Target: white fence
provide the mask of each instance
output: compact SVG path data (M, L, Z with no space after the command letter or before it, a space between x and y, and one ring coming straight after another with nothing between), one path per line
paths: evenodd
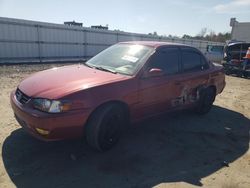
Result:
M160 41L181 43L193 46L204 52L206 51L207 45L224 45L223 43L195 40L172 38L162 37L143 34L138 34L125 32L105 30L93 29L85 27L70 26L40 22L6 18L0 17L0 63L40 62L53 61L59 61L78 60L87 59L95 55L109 46L118 42L127 41L132 41L136 40L141 41Z

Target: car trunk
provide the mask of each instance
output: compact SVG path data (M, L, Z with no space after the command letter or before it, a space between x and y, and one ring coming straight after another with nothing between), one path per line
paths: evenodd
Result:
M232 61L236 61L240 62L243 61L243 57L245 57L249 46L250 46L250 43L240 43L236 44L232 44L225 47L225 54L224 59L228 62L232 60Z

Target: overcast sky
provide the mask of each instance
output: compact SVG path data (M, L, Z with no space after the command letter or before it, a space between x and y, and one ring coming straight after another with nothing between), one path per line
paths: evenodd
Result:
M199 33L202 28L206 27L216 32L230 32L231 28L229 24L231 17L236 17L239 22L250 22L250 0L196 0L125 0L121 1L117 0L39 0L0 0L0 17L7 17L32 20L56 23L61 23L74 20L78 22L82 22L84 26L99 25L104 25L108 24L110 29L120 29L118 30L140 33L147 33L157 31L158 34L163 35L174 35L181 36L184 34L195 35Z

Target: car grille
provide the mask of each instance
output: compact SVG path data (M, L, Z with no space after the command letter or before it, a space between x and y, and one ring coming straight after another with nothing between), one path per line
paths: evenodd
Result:
M22 104L26 104L31 98L23 93L20 89L17 88L16 93L15 91L15 95L17 100L18 101Z

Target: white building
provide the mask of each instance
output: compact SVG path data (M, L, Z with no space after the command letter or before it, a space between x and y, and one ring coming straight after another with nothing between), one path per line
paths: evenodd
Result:
M239 22L235 19L237 18L231 18L230 25L232 27L231 36L231 40L233 40L245 42L250 42L250 22Z

